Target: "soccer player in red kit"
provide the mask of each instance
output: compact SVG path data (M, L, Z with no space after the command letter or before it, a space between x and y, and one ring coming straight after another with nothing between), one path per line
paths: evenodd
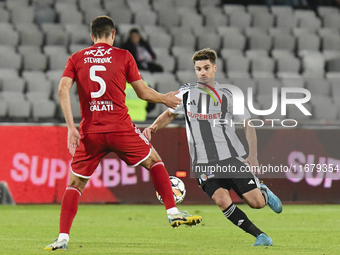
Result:
M194 216L178 210L175 203L168 173L161 159L150 143L132 122L125 104L125 94L126 80L132 85L139 98L156 103L162 103L169 107L175 109L182 101L175 96L178 92L169 92L165 96L146 86L140 75L135 61L128 51L112 47L116 33L114 21L106 16L100 16L91 21L91 35L94 45L72 55L68 60L59 85L58 93L68 130L68 148L73 157L69 183L62 200L61 206L59 238L45 248L45 250L66 250L71 226L78 209L78 200L87 182L95 170L101 159L110 152L114 152L130 166L141 165L149 170L154 187L161 196L167 211L169 222L172 227L177 227L182 224L191 225L196 225L203 219L199 216ZM75 127L70 102L70 90L75 80L77 84L81 110L81 120L79 130Z

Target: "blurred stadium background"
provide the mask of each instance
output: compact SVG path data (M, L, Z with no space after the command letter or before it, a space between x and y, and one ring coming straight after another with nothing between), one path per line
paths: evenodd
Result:
M57 87L67 59L73 53L91 44L89 26L94 17L105 14L113 18L118 27L115 46L119 47L126 38L130 29L136 26L150 43L157 55L157 61L165 68L163 73L140 72L145 80L158 91L163 93L178 89L180 85L195 78L191 57L196 50L209 47L218 53L218 64L217 80L237 85L244 91L249 87L253 88L256 109L268 109L272 101L271 87L304 87L312 93L312 99L305 105L313 114L305 117L296 106L288 107L286 119L296 119L299 124L297 128L283 129L279 122L275 128L269 126L258 130L260 163L276 165L332 164L338 166L340 159L338 150L340 114L340 16L338 1L262 1L242 1L193 0L1 0L0 5L0 124L1 163L0 180L7 183L16 203L59 203L67 181L70 157L66 148L66 131L57 96ZM88 185L92 191L83 193L82 202L158 203L147 173L142 169L130 169L114 155L108 155L99 166L97 173ZM282 173L267 181L285 202L339 203L339 186L335 182L340 179L340 171L328 171L319 173L296 173L292 175ZM183 118L175 122L176 126L156 134L153 143L166 164L170 175L177 175L179 170L188 172L189 160ZM183 177L189 191L184 203L211 203L188 175ZM80 119L79 102L75 85L72 90L71 101L75 118ZM158 105L148 114L146 122L139 124L144 127L164 110L164 106ZM272 115L262 118L282 119L279 108Z
M305 116L295 107L289 107L287 117L310 123L320 123L337 122L340 118L340 104L338 98L340 94L340 21L339 4L335 1L313 1L310 7L306 1L278 1L292 5L275 5L276 1L265 1L263 5L255 5L256 1L242 1L248 5L234 4L238 1L201 0L54 0L1 0L0 5L0 116L1 121L22 122L63 122L56 91L67 58L73 53L90 45L89 25L95 16L110 15L119 26L115 46L119 47L132 27L137 27L149 41L157 56L157 60L164 68L164 73L151 74L146 71L142 72L144 79L161 93L176 90L182 84L194 78L191 58L195 50L209 47L217 52L219 57L217 78L224 82L235 84L245 91L247 87L253 87L256 107L266 109L271 101L271 87L304 87L310 90L313 96L311 101L306 107L312 111L312 116ZM75 117L80 118L76 87L75 85L71 98ZM165 108L159 105L147 115L149 120L155 118ZM277 117L279 112L275 112L271 117Z

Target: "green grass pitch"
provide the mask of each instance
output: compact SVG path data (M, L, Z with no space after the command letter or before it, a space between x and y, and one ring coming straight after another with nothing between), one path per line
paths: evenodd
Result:
M243 254L252 255L273 254L277 255L290 254L312 254L327 255L340 254L339 228L340 224L340 205L285 205L282 214L278 215L273 212L267 207L260 210L252 209L245 205L238 205L257 226L272 238L274 245L270 247L252 247L255 238L228 222L216 205L179 205L179 210L187 210L192 214L200 214L203 218L202 224L192 228L183 226L173 230L168 223L163 205L80 205L71 232L68 254L193 254ZM19 254L46 254L52 252L42 249L57 237L60 205L20 205L16 206L0 206L0 254L4 255Z

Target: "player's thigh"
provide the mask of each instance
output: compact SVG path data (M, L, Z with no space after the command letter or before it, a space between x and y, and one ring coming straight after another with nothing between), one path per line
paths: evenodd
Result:
M97 167L101 159L109 152L107 149L105 140L102 134L83 134L80 140L80 144L77 148L74 156L72 160L71 167L73 174L79 177L84 178L90 178L93 173Z
M222 188L228 191L228 190L232 189L224 179L211 178L213 179L209 179L206 181L199 181L199 184L203 191L212 199L212 197L217 190L221 188Z
M226 163L230 165L235 169L237 169L236 174L237 175L229 175L232 177L227 179L229 186L237 193L240 198L243 198L243 194L247 193L259 187L259 181L251 172L243 170L246 169L247 165L242 162L243 158L230 158L225 161Z
M241 198L245 197L243 195L249 192L254 190L258 190L259 192L259 185L258 180L252 173L248 172L247 173L243 173L239 178L234 178L229 180L229 183L232 188L237 194L240 198ZM252 192L248 194L255 194L258 192L256 191Z
M260 186L260 181L256 175L255 177L252 173L251 179L245 179L245 181L242 181L242 186L244 187L240 193L242 193L242 197L247 203L247 204L253 208L261 208L265 206L265 200L259 188Z
M230 206L231 203L232 205L232 200L230 196L229 191L231 188L228 184L228 182L224 179L209 179L202 187L203 191L223 210L224 210Z
M138 128L134 129L136 130L130 132L114 133L109 133L105 134L106 140L110 149L116 153L118 157L124 161L127 165L131 166L135 166L146 160L151 154L152 150L152 146L145 136L140 132Z

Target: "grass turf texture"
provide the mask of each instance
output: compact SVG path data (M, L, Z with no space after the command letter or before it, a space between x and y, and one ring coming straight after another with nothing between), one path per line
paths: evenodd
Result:
M187 210L191 213L200 215L204 218L200 225L192 228L184 226L174 230L169 226L163 205L80 205L71 230L71 239L68 246L67 254L202 254L245 254L249 255L270 254L321 254L340 254L340 243L338 238L340 222L340 205L284 205L283 214L277 215L267 207L261 210L254 210L245 205L238 205L258 227L264 231L272 238L274 246L268 247L251 247L255 239L250 235L245 233L227 220L215 205L205 205L179 206L179 210ZM0 253L4 255L13 254L46 254L50 252L42 249L58 236L59 205L21 205L17 206L0 206Z

